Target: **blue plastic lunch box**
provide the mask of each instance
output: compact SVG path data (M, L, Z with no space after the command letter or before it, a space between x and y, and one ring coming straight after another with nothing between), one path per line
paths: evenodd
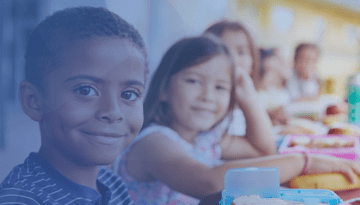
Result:
M327 203L331 205L336 205L342 202L341 198L332 191L319 189L281 189L280 187L278 169L276 168L259 168L251 167L249 168L238 168L229 170L225 176L225 188L222 192L222 199L218 204L225 205L230 205L235 198L242 196L258 195L262 198L278 198L284 200L288 200L304 202L310 205L316 205L320 203Z

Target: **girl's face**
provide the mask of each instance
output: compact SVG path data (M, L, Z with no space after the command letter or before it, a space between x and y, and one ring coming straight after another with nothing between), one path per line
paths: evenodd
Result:
M251 54L249 42L245 33L241 31L235 31L227 30L222 34L221 38L223 42L227 47L234 60L236 68L241 68L246 70L250 75L252 71L253 61Z
M166 91L161 94L161 99L168 102L172 121L170 126L175 130L184 129L188 131L194 131L199 132L209 130L224 117L228 110L230 101L230 95L232 87L231 80L231 66L228 57L224 55L218 55L204 63L181 70L170 78L170 84Z
M298 76L302 79L306 80L310 79L313 73L316 72L318 60L319 58L319 53L316 49L312 48L303 48L299 53L298 57L295 61L295 70Z

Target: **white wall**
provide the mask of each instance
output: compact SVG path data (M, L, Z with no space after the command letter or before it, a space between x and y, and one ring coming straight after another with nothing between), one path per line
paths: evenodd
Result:
M182 38L189 36L199 35L209 26L216 21L218 21L225 17L228 5L227 0L210 1L206 0L162 0L154 0L152 6L150 36L151 41L150 46L150 66L153 72L158 65L163 55L170 46Z

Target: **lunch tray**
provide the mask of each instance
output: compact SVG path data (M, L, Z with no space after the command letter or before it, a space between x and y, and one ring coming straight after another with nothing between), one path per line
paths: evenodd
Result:
M359 140L356 138L348 136L334 135L287 135L284 139L282 143L279 148L279 153L281 154L296 153L302 153L306 152L312 154L320 154L333 156L350 160L357 161L359 157ZM307 137L311 139L320 139L336 137L343 139L354 140L354 147L334 148L322 148L318 149L314 148L309 148L302 146L289 147L294 139L298 138L299 137Z
M289 200L293 201L304 202L310 205L316 205L319 203L327 203L331 205L337 205L343 201L333 191L317 189L280 189L279 176L277 168L261 168L251 167L249 168L236 168L228 171L225 176L225 188L222 192L222 199L218 204L225 205L230 205L235 198L242 196L258 195L262 198L278 198L284 200Z

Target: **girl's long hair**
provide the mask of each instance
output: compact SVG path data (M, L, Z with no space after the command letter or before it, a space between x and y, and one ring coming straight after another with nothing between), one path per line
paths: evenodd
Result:
M209 33L221 38L225 31L236 31L243 32L245 35L249 44L250 54L252 58L253 61L252 70L250 74L251 77L254 82L255 87L257 88L258 81L257 76L258 70L260 65L259 64L259 52L250 33L244 25L238 21L222 20L212 25L208 28L206 30L204 33Z
M160 64L157 69L152 78L147 95L144 102L144 120L143 129L153 123L155 123L168 126L171 121L171 114L169 114L167 102L160 101L160 93L164 92L168 86L172 76L180 71L190 67L204 63L216 56L221 55L226 55L231 63L232 75L231 83L232 85L230 102L229 107L229 113L233 109L235 101L235 88L234 69L234 65L227 49L221 42L201 35L200 37L184 38L173 45L165 54L162 59Z

